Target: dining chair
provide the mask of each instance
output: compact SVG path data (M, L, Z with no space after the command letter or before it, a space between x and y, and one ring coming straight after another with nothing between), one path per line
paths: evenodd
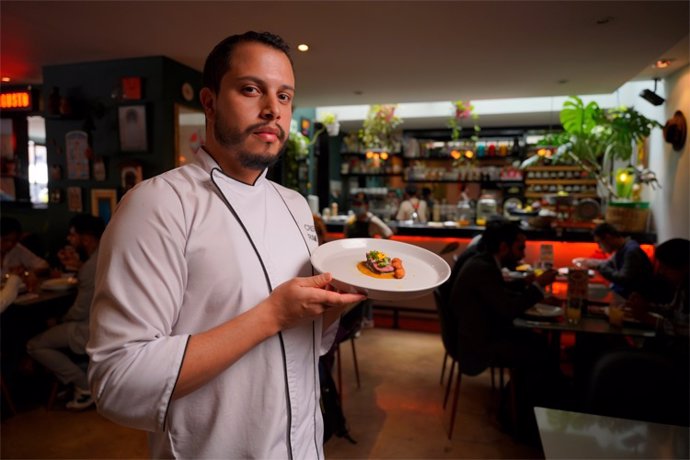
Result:
M441 376L441 383L442 385L448 358L450 358L451 363L445 390L442 409L446 409L451 390L454 384L453 398L450 417L450 424L447 435L450 441L453 435L462 378L462 372L458 353L457 342L457 327L454 323L449 309L450 307L445 300L441 290L437 287L433 292L439 317L441 336L445 351ZM515 428L517 419L517 409L515 386L511 384L509 395L509 408L511 420ZM514 370L500 362L494 365L500 369L500 389L503 390L505 387L503 380L503 369L507 367L509 378L511 378ZM494 366L491 366L492 374ZM501 391L501 398L504 392Z
M353 362L357 384L357 389L361 388L361 383L356 350L355 341L361 332L362 328L363 310L363 303L352 309L341 318L340 322L339 331L336 336L335 343L335 352L337 363L337 385L339 397L342 403L342 395L343 391L342 382L342 364L340 346L344 341L350 341L353 357Z

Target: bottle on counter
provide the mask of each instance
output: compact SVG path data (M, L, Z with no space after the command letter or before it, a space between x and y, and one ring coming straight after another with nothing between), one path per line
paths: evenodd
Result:
M497 204L496 200L493 195L487 194L482 194L477 202L476 209L476 224L480 226L484 226L488 218L492 215L497 214Z
M435 222L440 222L441 220L441 206L437 203L436 202L433 206L432 215L432 220Z
M331 205L331 216L336 217L334 216L338 216L338 203L336 202L332 202Z

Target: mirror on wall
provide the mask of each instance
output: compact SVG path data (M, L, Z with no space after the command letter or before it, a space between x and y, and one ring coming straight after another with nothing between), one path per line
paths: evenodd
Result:
M175 120L176 150L175 167L196 161L196 153L200 146L203 145L205 138L205 118L203 110L189 107L179 104L175 104Z

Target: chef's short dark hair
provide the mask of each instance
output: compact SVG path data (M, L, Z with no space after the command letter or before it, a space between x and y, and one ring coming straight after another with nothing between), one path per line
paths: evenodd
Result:
M230 67L232 55L236 46L241 43L252 42L263 44L283 52L288 58L293 66L289 45L279 36L268 32L261 32L249 31L242 34L229 36L217 44L210 53L206 59L203 71L203 86L212 90L215 94L219 92L221 80Z
M595 227L593 231L593 235L600 238L604 237L608 235L615 237L621 236L621 234L616 227L609 223L604 222L604 223L599 224Z

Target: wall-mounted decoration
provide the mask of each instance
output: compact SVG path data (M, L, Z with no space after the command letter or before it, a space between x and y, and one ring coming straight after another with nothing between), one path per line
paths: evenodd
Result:
M53 181L57 181L62 180L62 166L58 164L52 164L50 168L50 180Z
M147 134L146 111L145 105L133 105L131 106L123 106L119 107L119 126L120 150L127 152L143 152L148 149Z
M52 204L56 204L61 203L63 198L63 194L62 189L58 188L54 188L56 189L50 189L49 194L49 202Z
M105 181L107 177L105 163L103 157L97 157L93 163L93 176L94 180L99 181Z
M191 84L187 82L186 82L181 86L181 91L183 98L187 101L191 102L194 98L194 90Z
M89 165L87 154L89 150L88 141L88 134L83 131L70 131L65 136L65 141L67 156L67 175L68 179L75 179L88 180L90 176Z
M67 203L69 211L79 213L83 212L83 208L82 187L67 187Z
M203 111L178 104L175 104L175 119L176 151L175 166L181 166L188 163L195 163L197 150L204 144L205 134L205 116Z
M132 188L137 184L143 180L143 175L142 166L135 162L127 162L120 165L121 173L121 184L123 191L123 193L126 192Z
M0 177L0 202L5 201L16 201L16 191L14 177L4 177Z
M142 81L141 77L123 77L121 80L121 95L122 99L127 100L140 100L142 97Z
M91 189L91 214L95 216L99 216L107 223L110 219L117 203L117 193L115 189Z
M311 133L311 120L303 117L300 121L300 132L305 136L309 137Z

